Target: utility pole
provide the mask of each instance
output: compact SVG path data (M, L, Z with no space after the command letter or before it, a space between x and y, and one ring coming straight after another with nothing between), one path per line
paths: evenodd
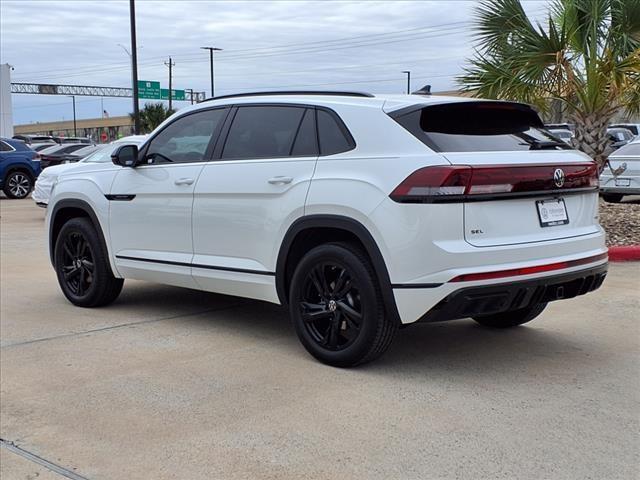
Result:
M403 71L402 73L408 74L407 75L407 94L410 94L411 92L410 84L411 82L410 77L411 79L411 72L409 71Z
M131 44L132 81L133 104L134 126L134 132L136 135L140 135L140 122L138 92L137 54L136 37L135 12L135 0L130 0L130 22Z
M169 72L169 87L168 96L169 106L169 110L172 110L172 67L175 66L175 62L172 62L172 60L170 56L168 62L163 63L167 66L168 66Z
M77 137L76 118L75 96L76 95L71 95L70 98L72 98L73 110L73 121L74 137Z
M215 98L214 85L214 56L213 52L216 51L222 51L223 49L215 47L199 47L204 50L208 50L210 54L210 72L211 94L211 98Z

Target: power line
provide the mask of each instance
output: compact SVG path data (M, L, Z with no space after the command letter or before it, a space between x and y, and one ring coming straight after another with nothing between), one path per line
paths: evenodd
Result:
M452 25L465 24L468 22L455 22L444 28L437 30L432 26L432 32L408 35L403 38L396 38L373 42L369 41L345 42L335 45L317 46L313 47L293 48L277 51L250 54L232 55L224 55L220 57L220 61L225 62L232 60L242 60L254 58L263 58L276 56L302 54L350 48L356 48L375 45L379 45L439 37L439 36L448 35L461 31L463 27L455 27ZM46 77L36 77L35 80L39 78L67 78L85 75L89 73L112 72L128 69L129 65L120 64L114 67L91 69L92 68L78 69L71 69L74 73L56 75L54 70L47 71ZM204 59L187 59L181 63L204 63ZM137 63L140 66L147 66L152 65L157 66L158 62L152 62L146 61ZM192 56L186 55L181 58L188 58ZM319 42L307 42L310 43L321 43ZM444 27L445 23L439 27ZM278 47L268 47L271 48L280 48Z
M279 45L268 47L261 47L237 50L229 49L228 52L233 56L238 53L255 52L260 51L281 49L291 47L301 48L307 45L326 44L349 41L357 39L373 37L379 37L396 35L414 31L433 29L468 23L468 21L458 21L422 27L418 27L414 28L376 34L371 34L348 37L330 40L324 40L309 42L303 42ZM62 69L52 70L47 70L20 72L25 75L44 73L71 71L77 71L77 67L67 67ZM92 69L95 67L101 68L107 66L120 66L129 67L122 62L97 65L86 68ZM183 59L199 56L196 54L187 54L180 57L181 61ZM156 56L152 57L148 57L148 60L155 59L163 59L167 56Z

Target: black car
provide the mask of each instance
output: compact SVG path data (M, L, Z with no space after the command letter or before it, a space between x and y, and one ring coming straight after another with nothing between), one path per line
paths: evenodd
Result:
M68 156L72 154L88 147L93 147L86 144L76 143L78 144L70 144L56 145L40 151L42 168L69 162L73 158ZM81 157L74 160L75 161L79 160ZM87 155L92 152L87 152L86 155Z

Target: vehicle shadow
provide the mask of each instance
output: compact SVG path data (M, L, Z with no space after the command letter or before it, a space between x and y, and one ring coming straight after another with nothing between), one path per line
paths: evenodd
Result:
M505 330L485 328L468 319L429 324L415 324L399 330L388 352L372 363L358 367L355 371L368 375L393 375L431 377L480 377L502 375L506 378L533 375L538 368L553 369L562 368L563 362L580 363L585 370L598 359L597 345L583 343L584 338L555 329L550 329L543 316L527 325ZM198 330L218 335L228 333L234 337L244 337L251 342L259 341L278 349L288 359L295 358L297 362L315 362L301 347L289 319L287 308L269 303L185 289L142 283L138 288L122 296L112 308L128 308L133 307L158 309L173 309L176 303L189 306L194 313L176 314L175 320L186 327L197 324Z

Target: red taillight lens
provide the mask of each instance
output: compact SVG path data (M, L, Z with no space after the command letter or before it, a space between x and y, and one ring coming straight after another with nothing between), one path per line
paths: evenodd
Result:
M430 197L442 195L460 195L464 194L471 177L471 168L466 166L434 166L420 169L414 172L397 187L390 195L393 200L402 201L407 198L411 198Z
M510 197L555 191L566 191L574 189L593 189L598 187L598 172L595 162L563 165L492 165L479 167L467 166L441 166L425 167L414 172L391 193L390 197L397 202L416 203L424 203L472 199L479 200L503 196Z

